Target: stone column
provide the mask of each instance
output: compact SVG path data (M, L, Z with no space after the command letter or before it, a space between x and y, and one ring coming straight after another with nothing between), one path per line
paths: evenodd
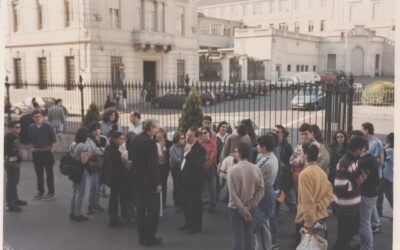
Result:
M240 56L239 61L240 66L241 64L241 81L247 81L248 79L248 60L247 56Z
M264 62L263 60L264 70L265 68L264 73L264 79L267 80L272 80L270 69L270 62L269 60L265 60Z
M224 81L229 82L230 76L230 56L225 54L224 56L223 54L220 62L221 62L222 69L222 73L221 80Z

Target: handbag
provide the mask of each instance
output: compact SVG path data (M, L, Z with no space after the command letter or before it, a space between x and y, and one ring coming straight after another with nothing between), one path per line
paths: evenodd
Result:
M90 156L88 160L88 164L87 164L89 169L93 171L97 170L101 168L102 168L103 164L103 157L98 155L94 155L94 154Z
M303 233L302 239L300 243L297 247L296 250L327 250L328 248L328 244L327 240L318 235L311 234L305 233L304 235Z

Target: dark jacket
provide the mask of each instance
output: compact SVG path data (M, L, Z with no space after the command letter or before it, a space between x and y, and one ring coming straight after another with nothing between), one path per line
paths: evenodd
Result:
M131 141L128 148L129 160L132 161L132 168L135 172L135 178L138 189L138 191L148 193L153 193L156 191L156 187L161 184L158 163L158 152L157 148L156 141L150 138L150 137L146 132L142 132L142 133L134 137Z
M283 139L280 149L280 160L286 165L284 166L289 166L290 164L290 158L293 153L293 151L292 147L287 140L288 139Z
M336 168L339 161L346 153L346 148L344 147L339 148L337 144L332 144L331 147L331 151L329 168L329 172L328 177L329 181L333 184L336 172Z
M191 151L184 157L185 161L180 177L180 187L182 191L187 192L196 193L202 191L203 179L203 168L206 158L206 151L202 145L198 142L195 142L191 149Z
M104 172L105 184L110 187L114 187L114 186L123 184L125 182L127 174L127 170L124 166L122 161L121 154L117 145L111 145L106 148L106 149L104 153L104 162L103 164L104 168Z
M368 178L362 183L361 188L361 195L363 196L370 197L374 197L378 196L378 189L380 181L379 173L379 169L380 167L378 162L376 158L369 153L361 157L358 163L359 167L363 170L368 171Z
M294 187L293 179L291 169L290 162L290 158L293 153L293 151L292 147L285 138L282 142L279 146L278 144L279 150L279 154L280 166L277 179L276 178L276 182L273 186L277 189L282 189L286 192L287 192Z

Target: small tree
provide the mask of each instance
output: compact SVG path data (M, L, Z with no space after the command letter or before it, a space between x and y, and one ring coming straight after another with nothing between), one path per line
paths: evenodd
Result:
M194 86L186 99L185 105L180 118L179 121L178 131L185 132L191 127L200 127L202 123L203 116L202 105L201 100L197 91Z
M84 124L82 124L86 127L88 127L90 123L94 121L98 122L102 119L101 118L98 106L94 103L91 103L88 110L86 115L84 119Z

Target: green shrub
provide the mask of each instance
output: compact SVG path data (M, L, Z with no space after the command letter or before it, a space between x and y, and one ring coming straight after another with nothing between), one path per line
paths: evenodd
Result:
M202 103L198 93L194 86L186 99L186 100L179 122L178 131L185 132L191 127L200 127L202 123L203 115L202 107Z
M102 119L101 118L98 106L95 103L91 103L87 112L84 119L84 122L83 126L88 127L90 123L94 121L98 122Z
M362 98L362 104L365 105L383 105L387 106L394 105L394 83L387 81L376 81L371 84L363 91Z

